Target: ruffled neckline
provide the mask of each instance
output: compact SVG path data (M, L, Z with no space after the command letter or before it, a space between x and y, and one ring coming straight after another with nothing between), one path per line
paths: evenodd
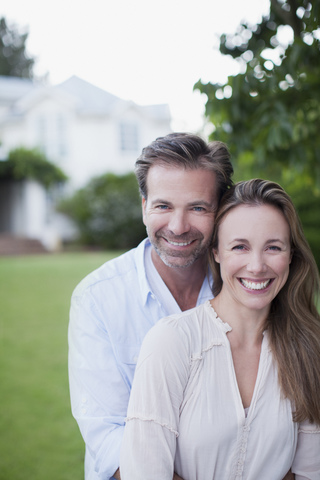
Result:
M206 304L210 310L210 314L214 316L214 317L218 322L226 333L231 331L232 329L232 328L228 323L223 321L218 315L211 303L209 299L207 302L206 300Z

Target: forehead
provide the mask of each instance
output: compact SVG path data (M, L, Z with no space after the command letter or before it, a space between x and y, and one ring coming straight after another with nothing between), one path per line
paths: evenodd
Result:
M289 225L284 215L281 210L271 205L239 205L228 212L223 218L220 224L219 232L219 236L224 233L229 233L232 235L237 236L242 234L243 239L250 235L251 236L257 236L262 233L267 234L273 232L277 232L286 235L290 235L290 230Z
M207 200L217 199L217 184L215 172L203 169L189 169L161 164L159 165L153 165L149 170L147 177L147 187L148 199L160 196L169 197L186 196L206 197Z

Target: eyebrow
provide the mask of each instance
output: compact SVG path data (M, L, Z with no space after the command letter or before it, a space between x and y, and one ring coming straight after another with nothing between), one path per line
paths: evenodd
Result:
M203 200L197 200L187 203L187 206L205 206L209 208L213 208L215 207L214 203L210 203ZM160 199L155 199L151 201L152 206L154 204L160 203L158 204L166 204L171 205L172 203L171 201L158 198Z
M205 206L209 208L214 208L215 204L215 201L214 203L210 203L203 200L198 200L200 201L194 201L187 204L190 206L197 206L201 205Z
M269 239L265 242L268 243L277 243L286 244L281 239L277 238L273 239ZM242 243L249 242L249 240L245 238L234 238L230 243L234 242L238 242Z

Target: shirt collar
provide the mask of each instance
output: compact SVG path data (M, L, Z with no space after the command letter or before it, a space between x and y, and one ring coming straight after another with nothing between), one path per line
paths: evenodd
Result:
M153 294L151 288L147 279L144 256L145 258L145 250L148 245L150 245L150 240L147 238L141 242L136 249L135 256L135 260L137 268L139 283L141 296L142 296L143 305L147 304L147 301L149 294Z
M146 305L149 294L154 296L154 292L152 290L147 278L145 262L145 250L151 243L149 238L145 238L137 247L135 253L135 262L137 267L140 290L142 299L143 305ZM209 278L205 279L204 283L199 295L199 304L203 303L204 301L213 298L212 291L210 287L212 283L212 275L209 269Z

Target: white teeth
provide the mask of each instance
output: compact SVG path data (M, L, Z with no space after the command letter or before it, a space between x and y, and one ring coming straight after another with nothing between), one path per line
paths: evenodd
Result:
M241 283L247 288L248 288L252 290L261 290L267 287L271 280L268 280L264 282L258 283L250 282L244 279L240 279Z
M175 246L186 246L190 244L192 242L187 242L181 243L175 242L168 240L169 243Z

